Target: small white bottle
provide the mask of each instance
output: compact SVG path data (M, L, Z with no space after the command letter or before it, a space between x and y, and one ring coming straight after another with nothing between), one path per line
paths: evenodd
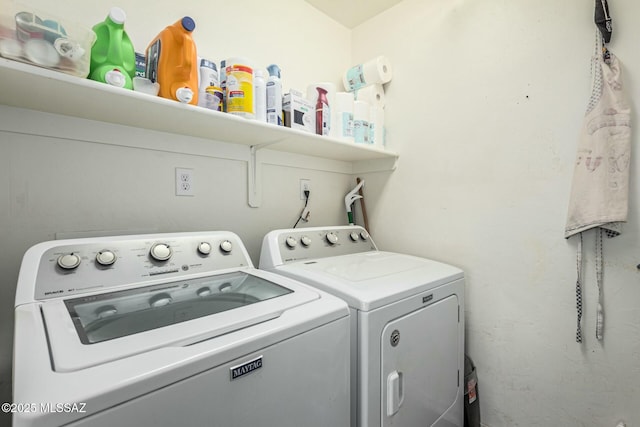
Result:
M267 66L269 74L266 85L267 107L267 123L283 126L284 124L282 104L282 84L280 78L280 70L278 66L274 64Z
M266 122L267 120L267 83L264 77L264 71L261 69L254 69L254 103L255 119L259 121Z

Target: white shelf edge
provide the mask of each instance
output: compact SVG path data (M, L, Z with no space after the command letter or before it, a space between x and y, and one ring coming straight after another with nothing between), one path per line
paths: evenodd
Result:
M101 83L6 59L0 57L0 104L99 121L249 146L268 144L269 149L361 164L371 160L381 160L373 163L390 165L387 170L394 170L398 157L396 153L378 148L360 145L296 130L244 119L239 117L144 94L117 88Z

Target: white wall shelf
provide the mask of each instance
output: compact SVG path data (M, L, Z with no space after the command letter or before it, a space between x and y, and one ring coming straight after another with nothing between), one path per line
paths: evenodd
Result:
M255 169L259 167L259 158L254 154L262 148L348 162L353 163L353 173L394 170L399 156L387 150L342 141L301 131L249 120L231 115L119 88L10 60L0 58L0 104L16 107L128 126L242 145L247 146L250 167L249 192L249 205L260 206L260 195L254 186L260 175Z

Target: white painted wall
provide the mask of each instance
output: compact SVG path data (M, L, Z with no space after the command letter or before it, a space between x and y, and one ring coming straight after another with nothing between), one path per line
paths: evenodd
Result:
M115 231L124 233L211 230L234 230L244 240L256 266L262 237L270 229L292 227L303 205L299 197L299 179L310 179L312 184L310 225L318 226L345 222L343 196L355 183L346 163L266 151L262 177L263 201L261 208L253 209L247 205L247 162L218 158L221 152L229 153L240 150L246 158L247 146L227 146L209 141L21 110L3 106L0 93L0 301L0 402L11 402L11 374L14 296L20 261L25 250L35 243L76 232L98 233ZM122 0L117 3L129 15L125 26L137 50L144 51L148 42L163 28L188 14L196 21L195 39L201 55L217 61L229 56L247 56L259 67L277 62L282 69L284 90L291 87L306 91L306 85L315 81L340 81L341 74L350 64L350 32L305 2L296 0L226 2L176 1L137 2L133 0ZM70 0L55 5L55 12L90 26L104 19L113 3ZM191 198L174 196L174 167L193 168L197 195ZM51 3L45 0L32 0L33 7L51 10ZM0 413L0 426L9 425L9 417ZM158 149L139 148L153 146L157 141Z
M584 344L575 344L575 240L564 241L563 234L577 139L590 90L589 66L594 43L593 1L571 0L406 0L353 30L353 57L355 64L383 52L394 64L394 79L386 87L388 139L390 148L400 153L399 169L389 177L367 175L367 206L372 222L372 232L379 246L441 260L463 267L467 276L467 350L478 366L482 420L489 427L613 426L622 418L630 425L640 425L637 386L640 375L640 275L635 266L640 262L638 183L640 159L636 151L632 157L630 216L623 235L605 242L605 340L599 343L594 336L596 293L593 232L585 235L586 249ZM610 46L623 62L626 86L634 113L634 128L640 122L637 110L640 64L638 52L640 4L632 0L612 0L615 34ZM633 132L633 151L638 147L638 132Z
M574 279L575 243L562 238L577 135L589 92L589 58L593 47L592 2L541 0L407 0L350 32L299 0L242 1L245 14L230 6L193 1L154 3L154 10L128 0L119 3L128 13L127 29L139 51L164 26L190 13L198 25L195 36L202 55L215 59L242 54L263 65L277 61L283 68L284 86L302 89L313 80L338 80L346 66L384 52L394 64L395 79L387 86L388 144L402 156L394 174L369 174L365 191L373 235L381 247L438 259L463 267L467 275L467 350L478 365L483 422L490 426L613 426L619 418L631 425L640 423L634 388L640 375L640 285L638 281L638 155L633 155L630 220L622 237L606 242L605 289L606 330L603 344L593 338L595 292L592 234L587 235L587 264L585 306L585 344L575 344ZM264 205L255 211L246 205L246 163L217 159L213 149L189 154L124 147L62 137L65 126L79 126L86 134L95 129L93 122L65 120L46 137L25 135L14 128L29 129L32 120L48 122L52 116L4 108L0 112L0 275L0 401L10 400L12 302L19 261L26 247L61 232L107 230L167 231L229 228L241 234L256 262L260 238L267 230L292 224L299 207L297 179L311 177L317 202L313 208L313 226L344 221L340 198L352 184L350 175L314 170L314 160L294 157L264 168ZM623 61L627 87L634 110L640 70L637 52L639 5L630 0L611 1L617 30L611 48ZM102 20L109 6L74 0L55 5L59 12L90 23ZM193 167L200 191L194 199L179 199L172 194L173 167ZM107 126L114 140L173 138L191 147L203 141ZM251 32L232 33L237 24L230 13L237 13ZM100 192L94 187L111 175L110 190ZM46 0L32 0L34 4L47 6Z

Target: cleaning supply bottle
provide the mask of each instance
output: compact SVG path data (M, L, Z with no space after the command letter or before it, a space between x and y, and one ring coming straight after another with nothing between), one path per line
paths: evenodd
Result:
M199 70L200 70L198 101L198 106L209 109L218 110L220 101L216 95L215 97L215 88L219 87L218 73L216 64L213 62L203 58L199 60L200 64Z
M227 59L226 66L226 112L232 114L249 119L255 119L254 85L253 80L254 75L253 68L250 61L246 58L239 57Z
M91 54L89 78L118 87L133 89L132 79L135 75L135 51L132 43L124 28L124 23L126 19L125 11L117 7L113 7L104 21L95 25L93 29L96 35L96 41L92 47Z
M282 102L282 84L280 78L281 73L279 68L275 63L267 67L269 74L266 85L267 99L267 122L275 125L283 126L284 124Z
M158 82L160 86L159 96L194 105L198 105L198 67L196 46L191 34L195 28L195 22L191 17L185 16L160 32L150 43L146 50L147 64L147 77L153 82Z
M330 119L330 110L329 103L327 99L327 90L321 87L316 87L318 94L315 109L316 107L316 134L321 135L329 135Z
M255 119L259 121L266 122L267 120L267 115L266 82L264 77L264 73L262 69L254 69L254 85Z

